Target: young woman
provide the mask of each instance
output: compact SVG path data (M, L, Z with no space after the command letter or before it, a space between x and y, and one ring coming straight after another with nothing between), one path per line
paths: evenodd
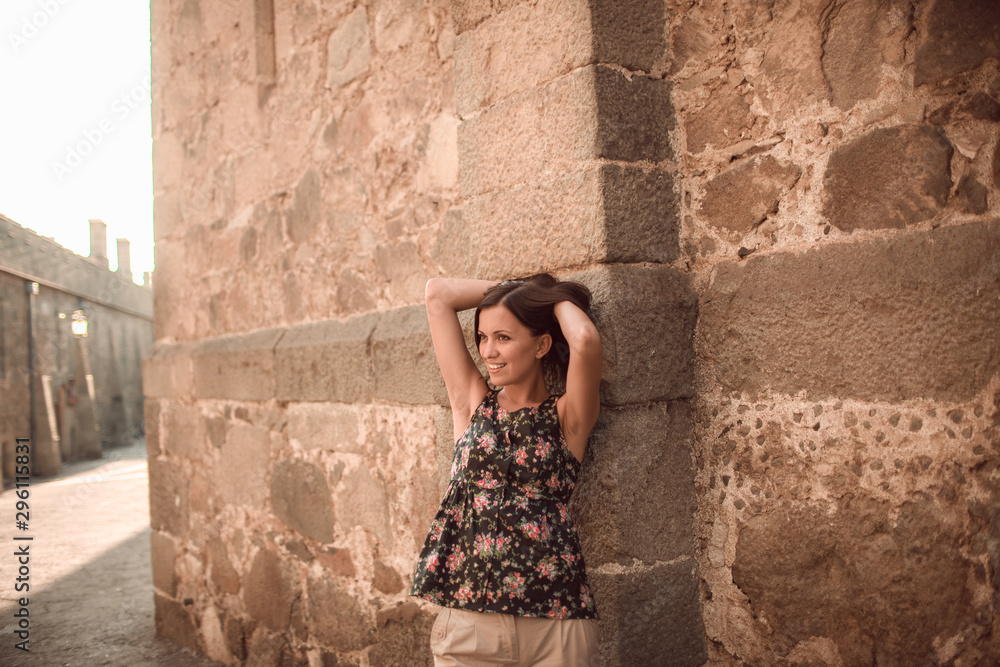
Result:
M469 665L589 665L596 651L596 610L568 506L588 438L598 416L602 357L600 337L588 315L591 295L585 286L543 274L522 280L492 281L432 278L426 286L426 303L433 343L452 406L456 444L449 486L428 535L417 566L411 594L443 606L432 630L431 647L436 666ZM457 313L475 307L475 339L491 380L488 385L468 352ZM551 396L546 377L558 384L565 379L565 393Z

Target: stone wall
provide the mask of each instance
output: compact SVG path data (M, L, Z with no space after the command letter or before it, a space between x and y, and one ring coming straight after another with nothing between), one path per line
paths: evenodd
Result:
M452 437L446 399L429 341L421 287L436 274L502 278L546 269L589 284L605 349L601 418L588 449L573 508L601 614L603 665L975 663L1000 653L991 643L998 552L993 424L997 414L998 180L996 10L988 2L688 2L589 0L362 0L358 2L154 0L153 11L156 344L144 363L157 632L228 664L431 664L427 644L433 609L405 597L413 564L444 484Z
M575 509L604 619L604 653L607 665L653 663L668 649L678 664L701 664L705 656L692 522L695 506L692 458L693 335L697 300L683 272L665 263L680 257L678 207L670 170L649 166L672 161L670 85L649 72L665 55L664 6L651 1L630 7L577 0L499 5L478 2L210 3L160 1L153 4L157 342L145 365L157 627L161 634L230 664L253 660L319 664L427 664L431 609L406 598L413 565L443 488L452 442L446 395L431 349L421 294L427 278L440 274L504 278L544 269L575 276L592 286L606 347L605 412L584 468ZM652 345L637 322L666 332Z
M428 637L433 614L405 596L415 558L439 499L435 448L446 413L421 303L425 280L456 259L438 232L455 221L459 194L451 19L448 2L157 2L152 4L157 342L144 364L157 632L227 664L429 664Z
M15 438L33 437L33 473L52 476L60 471L62 462L101 457L103 448L124 445L143 433L142 360L152 342L152 292L148 287L136 285L127 271L109 272L106 258L84 258L0 215L0 396L0 445L3 451L3 477L13 480ZM82 310L89 324L86 338L77 338L72 331L73 313ZM43 384L48 377L56 433L51 429ZM94 402L89 395L86 374L93 375ZM25 285L37 283L38 293L31 297ZM99 226L102 249L104 242L104 222L92 221ZM33 335L35 354L32 362L29 340Z
M998 635L997 420L1000 416L1000 224L998 218L1000 6L993 2L803 1L753 3L697 2L668 12L673 52L668 72L682 129L683 247L700 300L696 345L696 466L698 554L709 655L714 664L986 664L1000 657Z

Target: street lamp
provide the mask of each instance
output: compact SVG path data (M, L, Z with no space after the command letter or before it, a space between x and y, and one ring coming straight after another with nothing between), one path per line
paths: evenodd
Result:
M78 309L73 312L71 326L72 332L78 341L85 374L85 379L93 413L95 431L100 431L94 377L91 370L87 347L83 339L88 336L88 324L82 300L80 300Z
M72 333L78 338L87 337L88 333L88 325L85 313L81 308L73 312L71 325Z

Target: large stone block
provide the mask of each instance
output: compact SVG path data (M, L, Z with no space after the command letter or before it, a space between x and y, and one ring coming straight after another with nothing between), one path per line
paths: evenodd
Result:
M460 33L455 42L455 78L456 106L460 116L466 116L500 101L515 93L531 90L573 70L594 63L590 13L586 0L541 0L536 3L520 4L479 25L476 29Z
M610 67L598 66L594 68L594 87L598 114L597 157L609 160L658 162L673 157L668 134L675 126L671 97L671 87L668 81L637 75L628 76L619 70Z
M371 314L351 318L343 322L328 321L299 325L289 329L276 348L277 399L282 400L352 402L370 402L373 389L373 375L369 348L371 337L380 316Z
M159 459L153 459L148 462L150 521L153 530L165 532L181 538L186 537L189 527L189 498L188 479L183 470L175 463Z
M936 0L926 13L921 29L917 31L918 39L915 61L914 84L919 85L941 81L979 66L987 59L1000 57L1000 41L997 37L1000 32L1000 5L993 0Z
M321 543L332 542L334 524L332 498L329 485L323 471L319 466L305 461L282 459L275 463L271 476L271 503L276 516L286 524L304 536L313 538Z
M666 37L664 31L666 23L665 4L656 0L632 0L628 2L617 0L587 0L592 24L593 48L595 62L618 65L627 70L649 72L654 68L666 49Z
M689 64L697 66L710 61L714 56L716 46L718 42L716 28L698 12L688 12L681 21L672 27L669 38L670 56L671 64L668 72L673 74L686 68Z
M688 114L685 123L687 152L698 154L710 145L719 149L732 145L740 141L744 133L753 125L754 117L748 104L737 90L727 85L723 85L712 93L703 107L695 112Z
M191 337L190 331L193 327L194 316L190 309L186 310L180 292L184 289L172 285L182 286L190 284L189 267L184 263L183 246L180 241L164 240L156 242L154 249L154 257L156 265L153 293L153 305L156 316L154 320L154 340L161 341L165 339L185 340ZM155 348L171 344L157 343Z
M359 650L373 643L376 639L375 629L370 613L363 608L359 602L329 577L311 574L308 581L308 614L310 621L309 626L312 636L322 644L341 651Z
M527 275L560 266L583 265L601 260L606 254L601 169L596 168L536 183L520 186L501 192L485 194L465 200L463 215L469 242L464 252L471 267L471 275L499 278ZM559 234L552 234L553 221L558 221Z
M366 9L362 6L354 10L330 35L327 45L327 68L326 88L339 88L369 70L372 56L371 43Z
M211 580L216 590L222 593L234 594L240 591L241 584L239 574L232 565L229 558L227 546L222 540L217 532L213 530L206 542L207 565L210 569Z
M219 461L215 469L214 482L219 498L226 504L256 508L262 507L265 497L267 468L270 455L270 435L267 429L238 422L229 432L226 441L221 447Z
M231 655L242 661L246 659L247 655L248 633L242 617L236 614L230 613L224 615L222 623L224 636L226 641L227 647ZM251 621L247 624L252 629L256 623Z
M422 299L427 278L416 244L409 240L405 240L378 245L375 250L375 264L382 277L389 283L393 294L398 296L406 301L411 302Z
M979 215L985 213L988 209L988 191L986 187L980 183L975 177L970 174L966 174L961 179L956 190L956 199L963 212Z
M355 405L320 403L292 403L288 409L288 436L292 444L308 449L317 448L333 451L360 454L364 453L364 442L362 442L362 429L366 416L363 408Z
M966 541L957 512L926 494L916 494L897 509L877 499L851 494L835 500L829 510L814 505L782 506L771 512L752 516L742 528L733 565L733 581L748 598L754 615L766 617L772 633L768 644L777 652L785 652L811 637L828 637L835 645L844 664L932 664L938 661L938 638L960 636L976 623L976 615L985 609L973 602L972 583L977 579L978 557L964 556L960 545Z
M148 458L155 458L161 455L162 451L161 447L160 438L161 401L147 398L143 403L143 427L147 453Z
M467 30L459 14L455 14L458 36L455 54L457 106L461 116L495 103L511 94L531 89L577 68L596 63L618 65L630 71L650 71L665 50L664 5L653 0L624 3L614 0L543 0L539 2L516 2L488 20L477 24L475 30ZM465 9L472 10L473 2L463 2Z
M516 186L547 181L570 170L574 165L596 156L597 115L594 100L594 67L587 67L567 75L525 94L511 97L484 111L476 117L464 120L458 127L459 177L461 196L466 200L481 193L509 189Z
M351 552L347 549L340 549L333 547L324 547L316 552L316 559L326 571L340 577L353 578L357 577L357 570L354 564Z
M286 330L279 328L274 328L244 334L240 334L202 341L194 351L193 356L195 394L197 398L212 398L236 400L267 400L275 397L274 349Z
M737 263L721 263L713 281L702 297L699 354L712 362L716 381L724 388L753 396L770 390L792 395L806 390L811 400L833 397L895 402L920 398L961 402L974 398L1000 371L1000 310L995 306L1000 295L1000 222L966 225L848 245L832 245L798 255L778 254Z
M886 35L892 32L894 13L884 0L880 2L856 3L846 4L831 14L825 37L822 64L824 74L830 86L833 105L848 111L857 101L875 98L880 80L883 61L881 52Z
M972 120L984 120L996 123L1000 121L1000 103L984 92L971 92L958 96L954 96L943 104L927 114L927 123L940 126Z
M601 387L602 402L606 407L690 397L693 393L693 337L697 313L697 299L685 275L674 269L663 267L615 265L567 277L585 283L593 293L592 311L602 339L604 362Z
M460 184L462 196L467 199L478 194L547 181L584 166L583 162L595 159L659 162L671 156L668 133L673 124L668 83L639 76L629 79L620 72L604 66L589 66L574 71L528 93L511 97L459 125Z
M255 556L250 571L245 580L243 595L247 611L254 619L270 629L279 630L287 629L290 621L293 602L301 595L293 567L284 561L274 552L263 548Z
M197 344L187 343L170 344L159 342L152 345L143 361L143 393L148 398L174 398L191 397L194 388L192 354Z
M448 397L433 349L425 308L422 304L388 311L382 314L371 336L372 362L374 378L374 397L379 400L396 401L409 404L431 404L448 405Z
M464 208L453 207L445 213L431 253L431 258L435 264L443 268L446 274L454 276L463 275L476 275L471 256L471 247L470 223L466 222L464 215Z
M782 124L792 118L798 119L806 108L826 102L829 98L829 90L820 65L823 52L824 16L830 14L828 3L823 0L799 0L794 3L764 5L753 2L745 2L726 6L738 38L738 59L755 63L749 77L755 91L756 98L772 121ZM724 32L720 26L712 37L718 46ZM717 46L711 52L709 62L715 63L719 51ZM718 18L709 14L711 23L717 23Z
M591 568L610 562L629 564L634 558L646 562L671 560L694 553L694 537L692 525L696 508L691 451L692 440L690 408L686 400L671 403L603 410L591 438L579 485L574 496L573 515L578 526L587 563Z
M178 601L166 597L158 592L154 592L154 610L156 635L168 639L182 646L195 651L201 650L196 623L188 610Z
M371 471L368 467L362 466L344 474L341 485L336 495L336 515L338 527L345 530L355 527L360 527L377 537L390 551L394 542L393 531L390 521L389 502L382 474L378 471Z
M666 173L616 165L602 165L586 171L573 173L550 181L518 187L508 191L485 194L465 202L464 217L470 239L468 257L474 268L472 274L499 278L536 273L558 267L610 262L668 262L679 255L679 234L678 207L671 177ZM559 234L552 234L552 221L559 221Z
M165 418L166 425L165 434L162 442L163 450L170 454L190 459L198 459L205 455L207 447L204 420L198 405L190 405L179 403L170 403L167 408Z
M393 595L403 590L403 582L397 571L379 559L374 559L373 564L374 572L372 580L372 588L387 595Z
M293 243L302 243L310 237L320 219L322 206L321 179L318 171L314 168L310 168L302 176L295 188L291 208L287 214L286 221L287 233Z
M670 563L657 563L651 566L639 565L630 570L613 569L605 571L594 571L589 574L597 606L602 618L600 644L602 657L607 667L687 667L702 666L707 660L704 629L702 620L697 566L693 558L684 558Z
M802 171L794 165L780 162L771 156L759 156L743 162L717 176L706 184L705 195L699 214L707 224L728 233L735 239L739 239L776 212L781 198L797 181Z
M200 623L201 638L204 644L206 654L213 660L224 663L232 659L229 644L225 635L219 613L214 604L209 603L201 614Z
M674 180L668 172L650 171L618 165L602 165L601 170L606 253L603 263L671 262L680 256L679 196L675 191Z
M150 535L150 550L154 588L171 598L175 597L177 588L177 580L175 570L176 548L174 539L169 535L154 530Z
M872 131L836 149L830 157L824 177L823 214L833 226L848 232L859 229L900 228L932 218L946 205L951 185L950 164L953 148L942 129L924 126L897 126Z

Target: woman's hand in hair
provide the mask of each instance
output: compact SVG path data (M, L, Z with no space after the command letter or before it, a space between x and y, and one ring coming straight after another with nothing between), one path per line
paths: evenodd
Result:
M595 326L585 312L571 301L559 301L554 308L554 314L570 349L569 360L566 377L566 392L557 405L563 434L571 451L578 460L582 460L588 437L597 419L600 408L599 390L602 367L602 349L600 336Z

